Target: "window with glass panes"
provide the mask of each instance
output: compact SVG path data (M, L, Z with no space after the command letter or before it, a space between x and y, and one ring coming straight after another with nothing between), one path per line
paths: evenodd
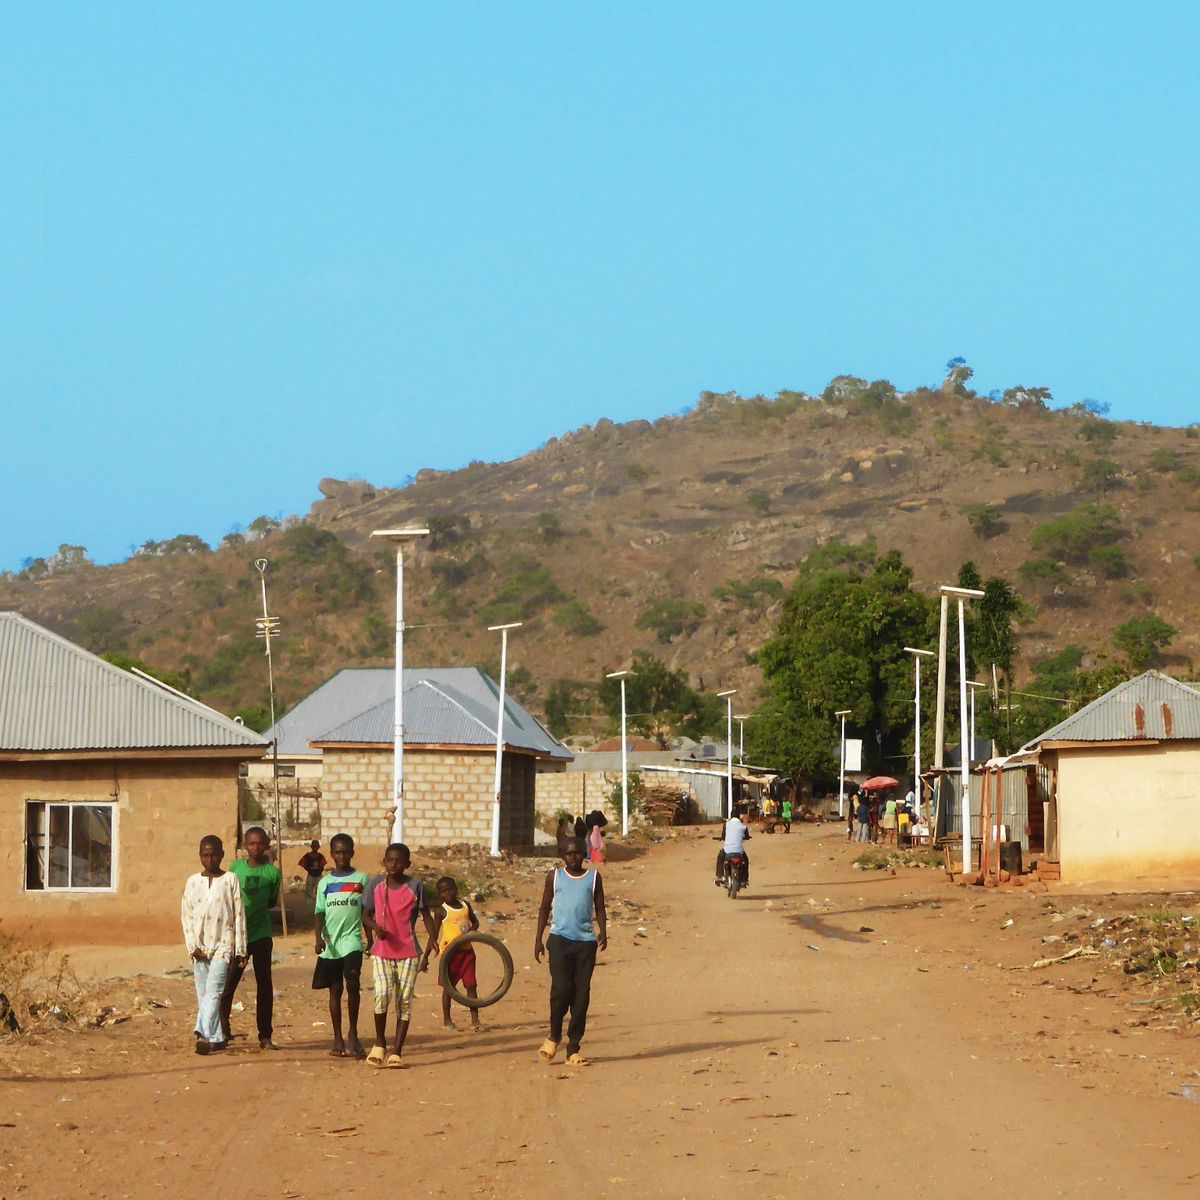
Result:
M115 885L115 803L26 801L26 858L25 885L27 890L110 890Z

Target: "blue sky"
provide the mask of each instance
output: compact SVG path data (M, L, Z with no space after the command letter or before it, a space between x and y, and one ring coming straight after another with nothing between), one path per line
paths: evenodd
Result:
M324 474L394 485L419 469L514 457L581 423L657 416L692 403L700 391L818 390L839 372L889 378L901 388L939 381L950 356L965 355L983 391L1018 383L1049 386L1062 404L1093 396L1119 417L1179 425L1200 418L1194 385L1177 364L1196 330L1200 6L1156 3L495 4L54 4L39 1L0 9L5 58L0 196L0 394L4 402L6 509L0 525L0 569L73 542L109 562L144 540L194 532L212 541L258 515L306 511Z

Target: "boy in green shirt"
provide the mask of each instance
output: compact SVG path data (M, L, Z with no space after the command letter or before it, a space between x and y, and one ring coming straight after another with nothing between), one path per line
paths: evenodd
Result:
M272 1039L273 1028L272 933L269 910L279 904L282 875L278 867L271 863L269 855L269 837L261 827L252 827L245 832L243 842L248 858L235 860L228 869L239 880L246 916L247 957L253 964L256 983L256 1017L260 1050L277 1049ZM232 1038L230 1020L235 993L246 968L246 959L232 962L220 1005L220 1020L226 1042Z
M339 1058L349 1056L361 1059L366 1056L357 1034L360 997L360 979L363 956L363 931L362 914L363 894L369 879L367 874L353 869L354 840L348 834L338 834L329 841L335 869L322 877L317 887L315 909L316 931L315 948L318 955L312 983L313 990L329 990L329 1010L334 1039L331 1055ZM341 1002L343 987L346 993L349 1037L343 1040Z

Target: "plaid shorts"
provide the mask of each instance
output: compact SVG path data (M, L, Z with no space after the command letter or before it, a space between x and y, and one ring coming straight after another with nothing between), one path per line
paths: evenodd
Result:
M406 1021L410 1019L412 998L419 972L420 958L412 958L398 960L372 957L374 998L373 1007L375 1015L387 1015L391 996L395 991L399 1018Z

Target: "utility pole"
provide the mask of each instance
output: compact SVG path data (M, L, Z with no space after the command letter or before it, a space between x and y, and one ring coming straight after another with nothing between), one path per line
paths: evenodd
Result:
M269 616L265 575L269 563L267 559L261 557L253 563L260 575L262 614L256 621L256 636L264 640L268 671L270 719L272 734L273 832L277 861L282 863L282 827L279 785L278 732L276 728L276 710L271 641L280 634L280 618ZM281 932L286 938L288 929L285 891L281 884L280 896Z

